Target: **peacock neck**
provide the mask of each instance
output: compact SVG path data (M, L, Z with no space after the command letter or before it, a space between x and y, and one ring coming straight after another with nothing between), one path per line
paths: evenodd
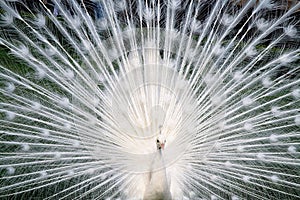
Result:
M145 195L144 196L144 200L155 200L159 199L163 200L167 200L171 199L171 196L169 187L169 183L167 177L165 164L164 163L163 154L162 150L158 150L153 160L152 168L151 169L149 173L149 181L146 187Z

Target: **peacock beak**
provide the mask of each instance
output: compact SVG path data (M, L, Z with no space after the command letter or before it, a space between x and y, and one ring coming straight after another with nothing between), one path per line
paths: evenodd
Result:
M165 145L165 143L160 143L160 141L157 145L157 147L159 150L164 149Z
M165 143L161 143L160 145L161 149L164 149Z

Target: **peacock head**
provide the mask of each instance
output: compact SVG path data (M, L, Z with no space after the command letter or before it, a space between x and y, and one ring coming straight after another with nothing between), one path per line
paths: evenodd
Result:
M166 140L161 137L158 137L156 140L157 150L159 150L164 149L166 141Z

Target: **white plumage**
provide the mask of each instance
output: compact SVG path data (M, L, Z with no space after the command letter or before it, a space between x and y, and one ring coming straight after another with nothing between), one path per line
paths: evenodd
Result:
M31 199L120 199L124 200L241 199L299 199L299 137L300 114L299 15L300 3L284 4L292 1L251 0L245 1L221 0L193 0L189 1L171 0L93 0L94 6L90 7L86 1L56 1L54 5L45 5L46 1L0 0L0 198Z

